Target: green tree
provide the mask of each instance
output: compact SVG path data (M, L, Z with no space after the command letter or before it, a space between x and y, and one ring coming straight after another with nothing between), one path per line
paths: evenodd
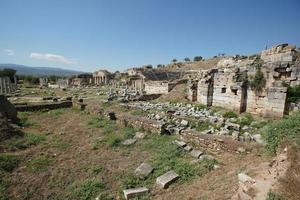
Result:
M196 62L201 61L203 58L200 56L195 56L193 60Z
M175 63L177 62L177 59L174 58L173 60L172 58L172 62Z
M12 80L10 81L14 81L14 77L16 74L16 70L8 68L5 68L1 70L0 68L0 77L8 77Z
M190 60L191 59L187 57L185 58L184 59L185 62L189 62Z

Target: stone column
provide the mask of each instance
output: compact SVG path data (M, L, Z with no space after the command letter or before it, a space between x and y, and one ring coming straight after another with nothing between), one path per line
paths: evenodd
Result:
M3 79L4 78L0 77L0 94L4 94L4 88Z

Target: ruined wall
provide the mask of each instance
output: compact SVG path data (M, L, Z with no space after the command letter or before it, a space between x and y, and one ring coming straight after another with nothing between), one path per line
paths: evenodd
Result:
M296 47L294 45L282 44L283 45L278 45L266 50L262 51L261 55L261 59L265 62L290 62L295 61L295 56L296 52L295 51Z
M287 88L285 87L269 87L266 91L264 95L259 95L255 94L255 92L251 90L248 90L247 110L245 111L252 114L257 115L257 114L266 117L273 117L278 118L283 117L283 116L286 111L286 104Z
M247 57L243 56L238 56L221 59L214 70L202 70L199 72L197 89L197 101L202 104L209 106L216 106L239 112L248 112L255 115L260 115L266 117L273 117L277 118L282 117L288 110L289 105L287 105L287 85L295 86L300 84L300 61L294 56L296 55L294 46L283 44L264 51L259 55ZM265 81L263 88L259 90L253 86L256 74L259 70L263 74L263 78ZM190 84L188 88L191 97L194 88Z
M234 76L235 76L235 72L231 70L220 70L214 76L213 95L212 106L216 106L223 107L239 112L240 112L241 103L242 99L242 88L240 84L238 83L233 82Z
M168 82L154 81L149 81L145 83L145 90L146 94L168 94L168 93L170 89L169 83Z
M52 109L67 108L72 107L72 101L64 101L62 102L57 102L47 103L43 103L31 105L17 105L15 106L17 111L23 112L28 111L40 111L45 109L54 110Z

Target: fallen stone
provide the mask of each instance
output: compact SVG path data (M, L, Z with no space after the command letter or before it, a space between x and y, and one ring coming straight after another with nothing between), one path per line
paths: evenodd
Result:
M203 159L211 160L215 159L213 156L209 155L201 155L199 158L200 161L205 160Z
M230 130L234 130L239 131L240 129L240 125L238 124L233 123L229 122L226 122L225 126Z
M180 124L180 125L185 127L188 126L188 121L186 120L182 120Z
M236 150L240 153L243 153L247 151L242 147L240 147Z
M203 152L199 150L195 150L195 149L190 152L190 153L192 157L199 158L203 153Z
M260 144L265 144L265 143L262 138L260 134L256 134L252 135L253 140Z
M158 187L165 189L169 187L169 185L176 181L179 177L179 175L177 174L172 170L160 176L156 179L156 183L160 186Z
M184 150L189 152L192 151L193 148L192 147L187 145L187 146L184 147Z
M126 146L134 144L137 140L138 139L127 139L121 143Z
M145 133L141 132L137 132L134 137L136 139L144 139L146 135Z
M149 191L149 189L145 187L139 187L141 188L136 188L123 190L123 191L125 198L126 199L130 199L142 196L148 193Z
M151 173L152 173L153 169L154 168L150 165L146 163L142 163L139 167L135 169L135 172L134 172L136 176L140 177L145 178Z
M186 146L186 143L183 141L176 140L174 141L173 142L173 143L180 147L182 147L182 148Z
M243 183L255 183L256 181L244 173L239 173L238 176L238 180Z

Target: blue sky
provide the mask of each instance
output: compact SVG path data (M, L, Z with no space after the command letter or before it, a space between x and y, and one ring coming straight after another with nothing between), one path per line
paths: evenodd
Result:
M261 51L267 45L272 45L282 43L290 43L300 46L300 0L294 0L168 0L0 0L0 63L12 63L45 67L58 67L86 71L93 71L101 68L105 68L111 71L122 70L132 66L137 66L145 64L163 64L168 63L174 58L181 60L186 57L192 58L198 55L205 57L211 57L220 53L225 53L229 55L238 54L251 54Z

